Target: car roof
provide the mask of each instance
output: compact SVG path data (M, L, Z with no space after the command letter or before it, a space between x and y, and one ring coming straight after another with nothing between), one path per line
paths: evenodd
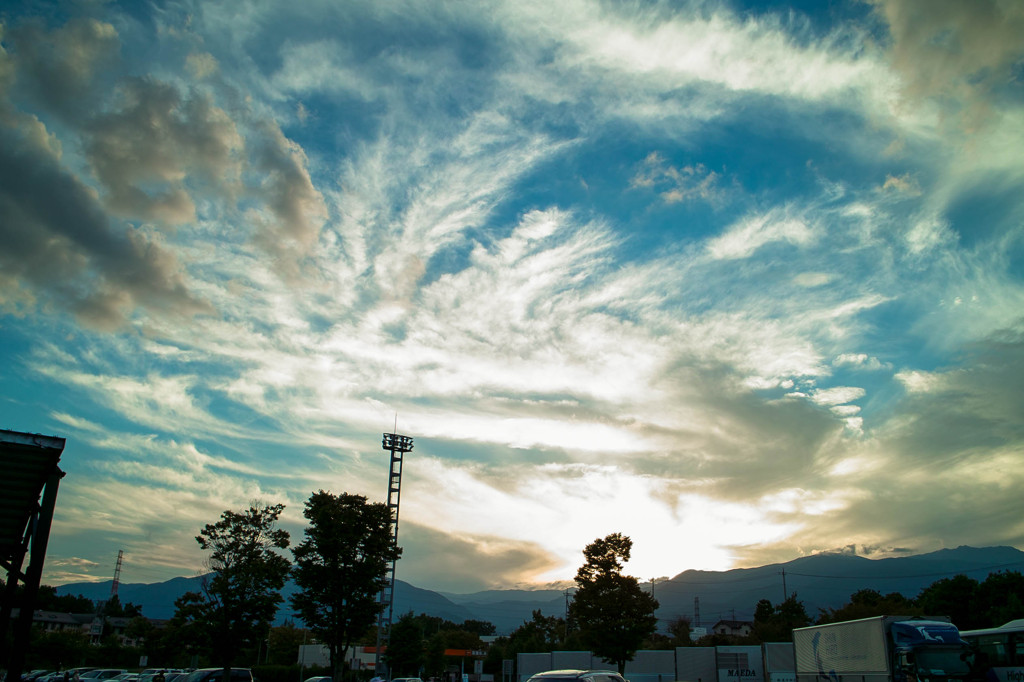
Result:
M530 677L534 678L582 677L587 675L598 674L606 675L611 674L618 676L618 671L599 669L590 670L570 669L563 669L561 670L554 670L537 673Z

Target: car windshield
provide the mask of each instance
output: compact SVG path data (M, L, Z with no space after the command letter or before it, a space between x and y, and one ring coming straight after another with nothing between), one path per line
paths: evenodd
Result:
M953 648L949 649L936 649L932 650L918 649L916 656L916 664L921 676L949 676L960 677L968 675L970 671L968 662L962 656L964 650Z

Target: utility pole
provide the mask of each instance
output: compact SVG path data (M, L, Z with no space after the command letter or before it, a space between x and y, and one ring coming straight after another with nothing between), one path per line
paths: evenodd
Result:
M786 584L786 573L784 568L781 572L783 586L784 596L784 601L788 600L789 595Z
M564 631L564 635L563 639L566 640L568 639L569 624L569 603L570 589L567 588L564 592L565 598L565 608Z

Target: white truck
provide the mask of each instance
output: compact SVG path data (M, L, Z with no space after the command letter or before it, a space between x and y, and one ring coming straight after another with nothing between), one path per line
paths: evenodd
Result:
M957 628L944 617L879 616L857 620L793 629L793 635L797 682L967 682L973 679L970 648L962 639Z

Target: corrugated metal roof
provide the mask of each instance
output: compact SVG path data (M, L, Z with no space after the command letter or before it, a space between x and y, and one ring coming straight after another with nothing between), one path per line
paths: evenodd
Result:
M40 496L47 481L54 472L59 470L57 466L65 444L65 438L0 430L0 561L7 567L16 559L20 562L24 549L22 545L27 525L33 514L38 509Z

